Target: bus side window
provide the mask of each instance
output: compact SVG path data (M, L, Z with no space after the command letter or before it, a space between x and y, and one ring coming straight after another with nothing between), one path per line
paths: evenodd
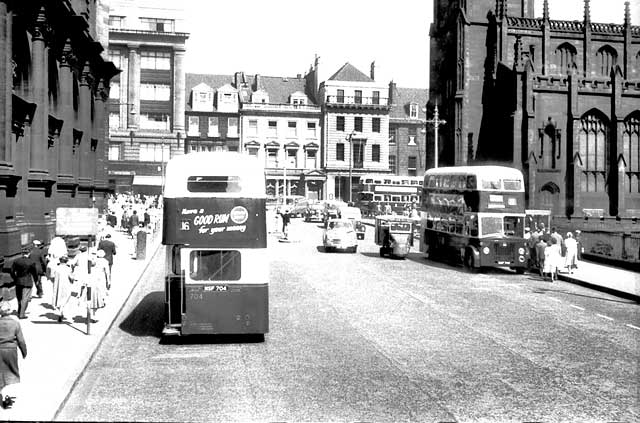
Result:
M477 216L470 216L469 227L469 232L470 236L474 236L472 237L478 236L478 221L476 217Z
M471 175L467 176L466 184L466 188L469 189L478 189L476 188L477 184L476 177L475 175Z

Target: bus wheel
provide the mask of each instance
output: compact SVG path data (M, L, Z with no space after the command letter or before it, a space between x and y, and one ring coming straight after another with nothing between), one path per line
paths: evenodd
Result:
M514 269L516 274L517 274L521 275L525 273L525 268L521 267L520 267Z
M384 248L382 247L380 247L379 252L380 257L384 257Z

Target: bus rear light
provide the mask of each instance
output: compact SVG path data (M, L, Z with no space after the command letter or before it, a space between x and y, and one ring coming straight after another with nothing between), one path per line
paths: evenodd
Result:
M518 254L522 255L526 254L525 253L524 247L523 249L522 247L518 249Z
M524 263L525 259L525 257L521 255L518 258L518 259L520 263Z
M491 252L490 251L489 247L484 247L483 250L482 250L485 255L487 255Z

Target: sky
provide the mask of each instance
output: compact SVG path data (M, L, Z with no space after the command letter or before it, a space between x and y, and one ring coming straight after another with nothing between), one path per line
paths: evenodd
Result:
M368 75L372 60L376 63L376 80L385 84L393 79L400 87L427 88L429 75L429 27L432 21L433 9L432 0L324 0L320 1L290 0L181 0L185 9L184 31L190 33L185 60L185 68L188 73L231 74L240 71L268 76L294 76L307 72L316 54L320 57L321 77L326 80L347 61ZM625 0L590 0L592 22L623 23ZM550 19L567 20L583 20L584 0L549 0ZM640 25L640 0L630 0L632 25ZM535 16L542 16L542 0L535 0Z

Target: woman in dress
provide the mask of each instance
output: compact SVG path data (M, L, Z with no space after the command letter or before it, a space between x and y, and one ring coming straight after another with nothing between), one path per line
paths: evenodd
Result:
M550 274L551 282L555 281L557 277L558 267L560 264L562 259L560 246L555 238L551 237L548 242L547 247L544 252L545 257L544 268L544 274Z
M92 264L91 272L87 278L87 285L85 290L87 297L87 303L90 310L91 318L92 322L95 322L95 314L98 309L105 307L106 286L108 282L108 263L104 257L104 251L99 249L100 257L96 252L96 256L91 258Z
M65 256L60 257L60 262L56 267L53 275L54 282L52 296L52 304L59 314L58 321L62 322L64 318L64 311L72 296L73 289L72 285L74 281L71 268L68 262L68 258Z
M20 378L18 362L17 349L20 349L23 359L27 357L27 349L26 345L19 321L11 315L11 305L6 301L0 301L0 397L2 408L9 408L13 403L14 398L4 395L6 387L20 382Z
M566 239L564 240L566 253L565 258L565 262L564 264L567 268L569 273L572 274L574 268L577 268L577 262L578 246L577 241L573 238L573 234L569 231L566 235Z

